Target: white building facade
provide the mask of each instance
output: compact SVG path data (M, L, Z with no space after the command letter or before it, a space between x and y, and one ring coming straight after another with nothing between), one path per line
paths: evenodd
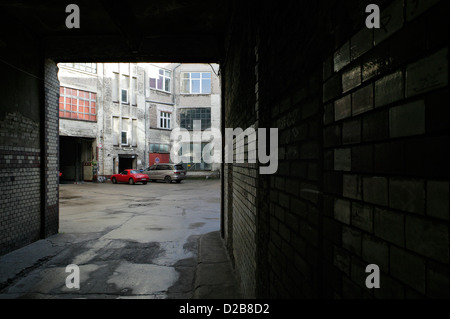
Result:
M190 149L203 148L210 140L209 136L194 142L194 123L199 123L202 131L212 128L220 130L220 81L218 75L218 64L140 63L60 63L58 76L60 81L59 129L60 135L60 163L61 179L71 181L91 181L103 176L107 178L127 168L144 169L157 162L171 162L170 153L173 144L170 138L173 128L183 128L190 132L191 142ZM183 157L186 170L220 170L220 152L216 152L212 163L207 163L202 160L196 164L192 156Z

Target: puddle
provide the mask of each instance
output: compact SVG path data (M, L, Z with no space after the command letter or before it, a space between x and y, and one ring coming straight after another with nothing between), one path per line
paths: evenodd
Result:
M205 225L207 223L202 222L198 222L196 223L192 223L189 225L189 229L194 229L199 228Z
M133 241L113 240L110 244L98 251L93 261L102 261L121 260L133 263L144 264L152 264L154 259L161 255L164 251L157 242L142 243Z

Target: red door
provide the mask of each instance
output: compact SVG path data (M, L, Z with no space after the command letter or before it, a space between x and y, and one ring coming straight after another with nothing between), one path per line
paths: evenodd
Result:
M157 163L169 163L170 161L170 154L168 153L149 153L149 166L151 166Z

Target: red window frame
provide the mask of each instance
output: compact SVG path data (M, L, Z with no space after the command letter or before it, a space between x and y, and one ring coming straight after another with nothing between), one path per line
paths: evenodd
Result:
M59 117L64 118L79 120L93 121L97 121L96 114L96 108L97 104L96 97L96 93L75 89L60 86L59 111Z

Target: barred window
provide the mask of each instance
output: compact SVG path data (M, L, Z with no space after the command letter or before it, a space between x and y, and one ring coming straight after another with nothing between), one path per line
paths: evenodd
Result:
M211 128L211 108L186 108L179 110L180 118L180 127L189 130L194 130L194 121L201 121L201 131L206 129Z

